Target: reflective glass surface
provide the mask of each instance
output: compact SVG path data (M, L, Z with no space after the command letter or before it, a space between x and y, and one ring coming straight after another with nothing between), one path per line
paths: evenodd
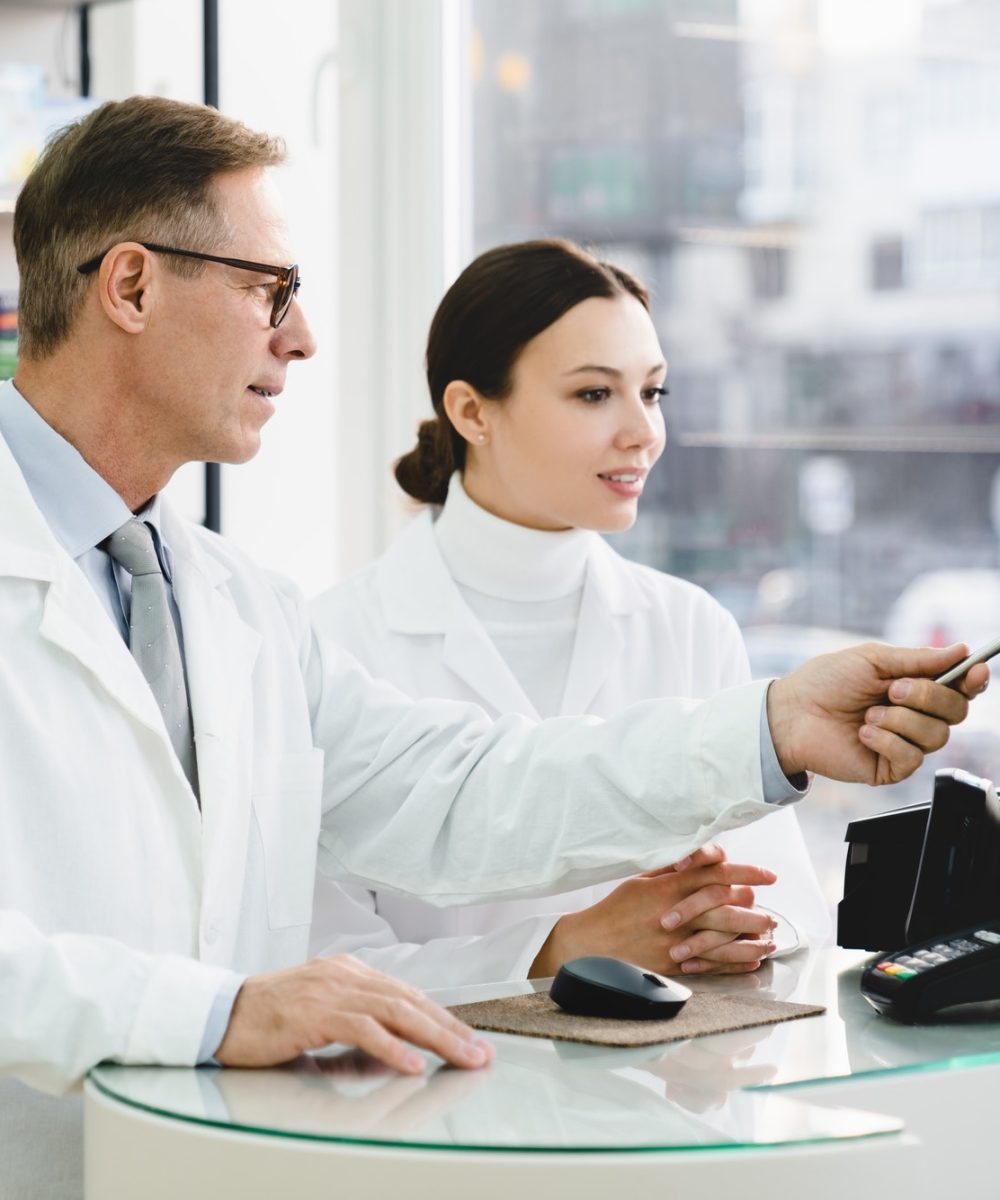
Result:
M424 1078L401 1078L356 1053L331 1049L273 1070L173 1069L100 1066L90 1076L111 1097L156 1113L228 1128L321 1140L448 1149L634 1151L773 1145L881 1135L901 1128L895 1118L801 1103L789 1085L829 1080L831 1103L836 1103L836 1080L873 1073L952 1069L1000 1061L1000 1023L987 1013L918 1027L898 1025L877 1014L863 1001L858 988L863 954L832 950L773 962L757 975L696 981L698 989L722 989L825 1004L824 1016L660 1046L618 1049L497 1035L498 1056L492 1068L472 1073L447 1069L434 1062ZM435 998L450 1005L530 990L530 984L506 984L442 991Z

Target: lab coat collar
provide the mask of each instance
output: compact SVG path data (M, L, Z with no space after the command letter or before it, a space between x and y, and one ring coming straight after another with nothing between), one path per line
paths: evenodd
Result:
M433 513L429 508L409 524L375 567L376 588L388 631L406 635L442 635L444 664L498 712L514 711L539 716L487 633L463 599L442 558L433 534ZM640 585L635 571L603 539L595 538L589 557L574 650L560 713L565 714L585 712L616 663L625 643L618 619L649 606L649 597Z
M199 779L206 838L221 812L231 811L230 781L237 777L232 758L238 745L235 723L239 712L231 697L246 694L261 638L245 624L222 587L231 574L222 557L209 554L200 539L215 536L193 531L163 499L161 509L163 535L173 554L174 592L184 631L187 670L199 765ZM6 442L0 436L0 575L34 580L47 585L39 610L39 634L78 660L118 704L160 739L166 769L190 792L149 686L86 576L58 542L36 504ZM229 831L246 841L246 831ZM244 823L248 818L248 803L242 807Z
M38 629L40 636L76 659L130 716L141 723L160 740L164 763L188 788L151 690L113 622L84 573L57 540L35 502L6 442L0 437L0 576L27 578L47 585L39 603Z
M444 562L433 533L433 512L428 509L410 523L376 567L376 586L388 630L405 635L434 634L443 636L443 664L461 679L479 698L499 713L513 711L538 716L534 706L503 659L489 635L469 609Z
M428 507L406 527L375 567L377 588L388 628L397 633L430 634L447 632L450 612L446 602L452 594L460 600L461 596L437 547L433 532L434 511ZM585 587L598 592L608 613L618 617L650 606L648 595L638 582L636 571L602 538L594 538L588 560Z
M59 572L61 559L64 555L59 544L32 498L27 484L5 440L0 435L0 576L11 576L52 582Z

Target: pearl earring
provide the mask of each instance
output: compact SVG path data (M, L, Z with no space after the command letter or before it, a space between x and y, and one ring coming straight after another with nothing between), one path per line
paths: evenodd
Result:
M483 432L477 435L477 443L481 444L486 441L486 436Z

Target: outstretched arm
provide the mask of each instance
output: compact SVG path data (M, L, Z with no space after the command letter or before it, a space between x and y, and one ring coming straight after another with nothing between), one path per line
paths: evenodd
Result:
M410 702L392 687L372 680L348 657L327 646L311 657L315 743L328 750L320 853L324 871L374 890L397 890L432 897L440 904L471 903L505 894L528 896L557 892L646 870L689 853L724 832L774 812L761 795L761 722L764 682L730 690L703 701L668 699L641 702L608 719L558 718L537 724L510 714L493 722L473 707L445 701ZM769 687L769 725L782 768L791 776L810 769L844 780L887 783L904 777L947 740L948 725L964 719L966 696L919 676L934 676L960 660L963 648L907 650L869 644L818 659ZM897 679L912 683L906 701L888 703L886 692ZM969 694L982 687L987 668L970 670L965 686Z

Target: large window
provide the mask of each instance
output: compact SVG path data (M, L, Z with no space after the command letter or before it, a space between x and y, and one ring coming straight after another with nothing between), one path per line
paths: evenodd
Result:
M984 639L996 629L1000 372L1000 8L985 0L545 0L473 0L474 232L477 251L506 240L553 234L575 238L641 275L654 291L655 318L670 366L667 451L651 481L636 528L614 540L623 553L701 584L731 608L743 625L759 672L780 672L817 650L871 635L914 643ZM827 805L821 841L834 891L844 816L873 797L840 791ZM932 765L968 765L1000 775L1000 744L970 735ZM929 792L927 776L914 787L875 798L887 806Z

